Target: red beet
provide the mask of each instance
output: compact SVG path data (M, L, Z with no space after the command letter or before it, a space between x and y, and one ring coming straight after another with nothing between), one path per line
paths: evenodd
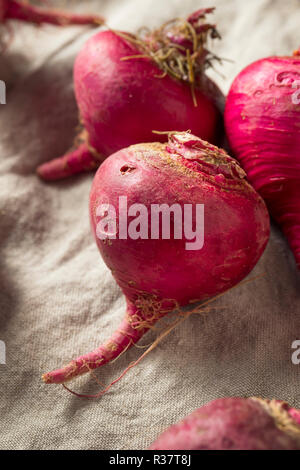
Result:
M204 23L205 13L209 13L214 9L198 10L185 21L181 20L170 22L153 32L149 32L143 37L112 31L99 32L88 40L78 55L74 67L74 87L82 123L86 131L82 136L82 144L61 157L38 167L38 174L43 178L49 180L64 178L73 174L94 169L110 154L132 144L164 139L153 134L152 130L163 131L175 130L182 131L190 130L196 135L208 141L215 141L218 132L219 114L215 101L220 98L221 93L213 82L205 76L204 71L214 57L205 47L205 42L208 35L216 38L217 34L214 26Z
M266 400L254 398L225 398L213 401L195 411L180 422L170 427L149 447L153 450L300 450L300 411L289 407L286 403L276 400Z
M46 383L61 383L108 363L137 341L161 318L176 307L209 298L229 289L243 279L255 265L263 252L269 236L269 218L264 202L244 178L244 173L236 162L222 150L192 135L184 133L170 135L168 144L152 143L135 145L113 154L101 166L95 176L90 197L90 213L93 232L101 255L127 298L127 310L124 320L114 334L106 343L90 353L73 360L64 368L46 374L42 377ZM162 220L160 219L158 237L152 236L153 218L148 219L153 204L166 204L170 207L176 204L184 215L186 203L193 207L192 219L193 227L197 227L196 204L204 204L204 246L188 250L186 244L191 237L184 231L181 237L175 239L175 234L168 239L162 235ZM122 203L118 196L126 196L128 208L140 203L148 211L144 218L147 222L146 239L139 233L123 239L119 210ZM103 204L110 204L116 211L116 235L113 239L108 234L110 229L103 231L99 225L102 219L98 209ZM132 218L129 214L125 229L129 231Z
M237 76L232 85L227 98L225 113L225 123L229 142L236 156L247 173L248 179L265 200L272 216L282 229L288 240L295 257L299 269L300 267L300 115L300 54L297 50L293 56L279 57L269 57L253 63L247 67Z

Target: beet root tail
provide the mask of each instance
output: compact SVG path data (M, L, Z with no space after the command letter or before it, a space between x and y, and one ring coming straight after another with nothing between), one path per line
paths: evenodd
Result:
M79 173L88 172L97 169L101 162L101 160L89 146L86 140L78 146L61 157L54 159L39 166L37 170L38 175L44 180L51 181L63 179Z
M100 25L104 23L104 19L100 16L96 15L84 15L68 13L58 10L50 10L36 7L24 2L16 0L6 0L1 8L4 8L4 16L3 20L12 19L38 24L45 23L61 26L65 26L74 24L81 25L89 24Z
M125 318L110 339L93 351L77 358L64 367L45 374L41 377L46 384L62 384L78 376L89 372L110 362L115 359L126 350L133 345L138 342L140 338L144 335L149 328L143 327L138 327L134 322L134 315L137 310L134 306L129 306L127 309L127 313Z

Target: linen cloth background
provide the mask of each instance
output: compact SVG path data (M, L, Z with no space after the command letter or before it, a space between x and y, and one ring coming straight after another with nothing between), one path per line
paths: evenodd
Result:
M279 397L300 408L299 367L291 362L291 343L300 337L300 280L286 243L279 231L274 227L266 252L250 277L264 272L264 277L238 287L222 297L208 315L190 317L105 395L97 400L80 399L68 393L60 386L45 386L40 379L42 374L99 345L114 330L124 313L124 299L99 254L90 232L88 212L88 198L93 175L89 174L54 184L45 184L35 176L36 165L61 154L71 145L77 120L77 111L72 88L72 68L74 59L84 41L95 31L87 27L58 28L47 26L41 28L14 24L15 37L7 54L0 59L0 78L8 84L7 104L0 106L0 235L1 257L0 298L0 339L6 342L7 364L0 367L0 449L146 449L160 432L198 407L215 398L226 396L246 396ZM251 61L273 54L290 54L299 44L300 13L298 0L225 0L99 0L82 2L55 2L61 6L71 5L77 11L97 11L105 16L110 26L133 32L143 25L153 27L173 17L183 16L200 7L216 5L214 20L224 38L213 46L218 55L234 60L218 67L223 76L209 72L226 94L235 75ZM97 371L98 379L107 384L142 353L143 349L133 348L115 363ZM78 391L97 392L100 387L91 376L72 382L71 387ZM146 346L155 336L150 333L140 343Z

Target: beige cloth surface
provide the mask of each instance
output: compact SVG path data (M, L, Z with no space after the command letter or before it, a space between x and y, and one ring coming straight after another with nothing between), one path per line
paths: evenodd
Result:
M77 112L72 89L72 64L81 44L93 31L85 27L59 29L49 26L37 29L27 25L14 27L17 34L8 54L0 59L0 76L9 86L6 105L0 105L0 237L1 259L0 290L0 339L7 344L7 364L0 366L0 449L146 449L163 429L210 400L225 396L248 396L279 397L300 408L300 365L293 365L291 343L300 337L300 280L285 241L277 229L273 229L267 250L251 276L264 273L264 277L238 287L225 295L215 304L218 308L205 317L196 316L187 320L105 395L97 400L80 399L68 393L60 386L45 386L40 375L99 345L114 329L124 314L124 299L98 253L90 232L88 213L88 198L93 174L58 183L45 184L36 177L34 171L38 164L62 153L71 144L77 119ZM81 3L79 10L97 10L106 16L110 26L132 31L143 25L155 26L172 17L185 15L199 7L216 5L215 20L224 39L213 47L217 54L236 61L223 63L222 75L211 74L226 93L234 76L251 61L272 54L287 54L299 46L300 11L298 0L207 1L183 0L99 0ZM119 375L129 362L137 360L143 349L133 348L113 364L97 371L97 378L107 384ZM78 391L97 392L101 387L89 375L71 383L72 388ZM146 346L155 336L151 333L140 342Z

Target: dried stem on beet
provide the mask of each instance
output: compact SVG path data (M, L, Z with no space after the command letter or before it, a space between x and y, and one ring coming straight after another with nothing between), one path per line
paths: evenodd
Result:
M159 28L153 31L143 28L135 35L118 32L115 33L136 46L142 54L123 57L122 60L130 60L140 58L149 58L155 62L162 71L162 75L157 75L158 78L162 78L168 74L175 79L183 81L189 84L191 91L194 105L197 106L197 102L195 94L195 87L201 87L201 78L205 70L215 61L221 62L221 59L206 48L208 38L216 39L220 37L215 25L205 23L206 14L212 13L215 8L209 8L196 11L186 19L178 18L172 20L165 23Z

